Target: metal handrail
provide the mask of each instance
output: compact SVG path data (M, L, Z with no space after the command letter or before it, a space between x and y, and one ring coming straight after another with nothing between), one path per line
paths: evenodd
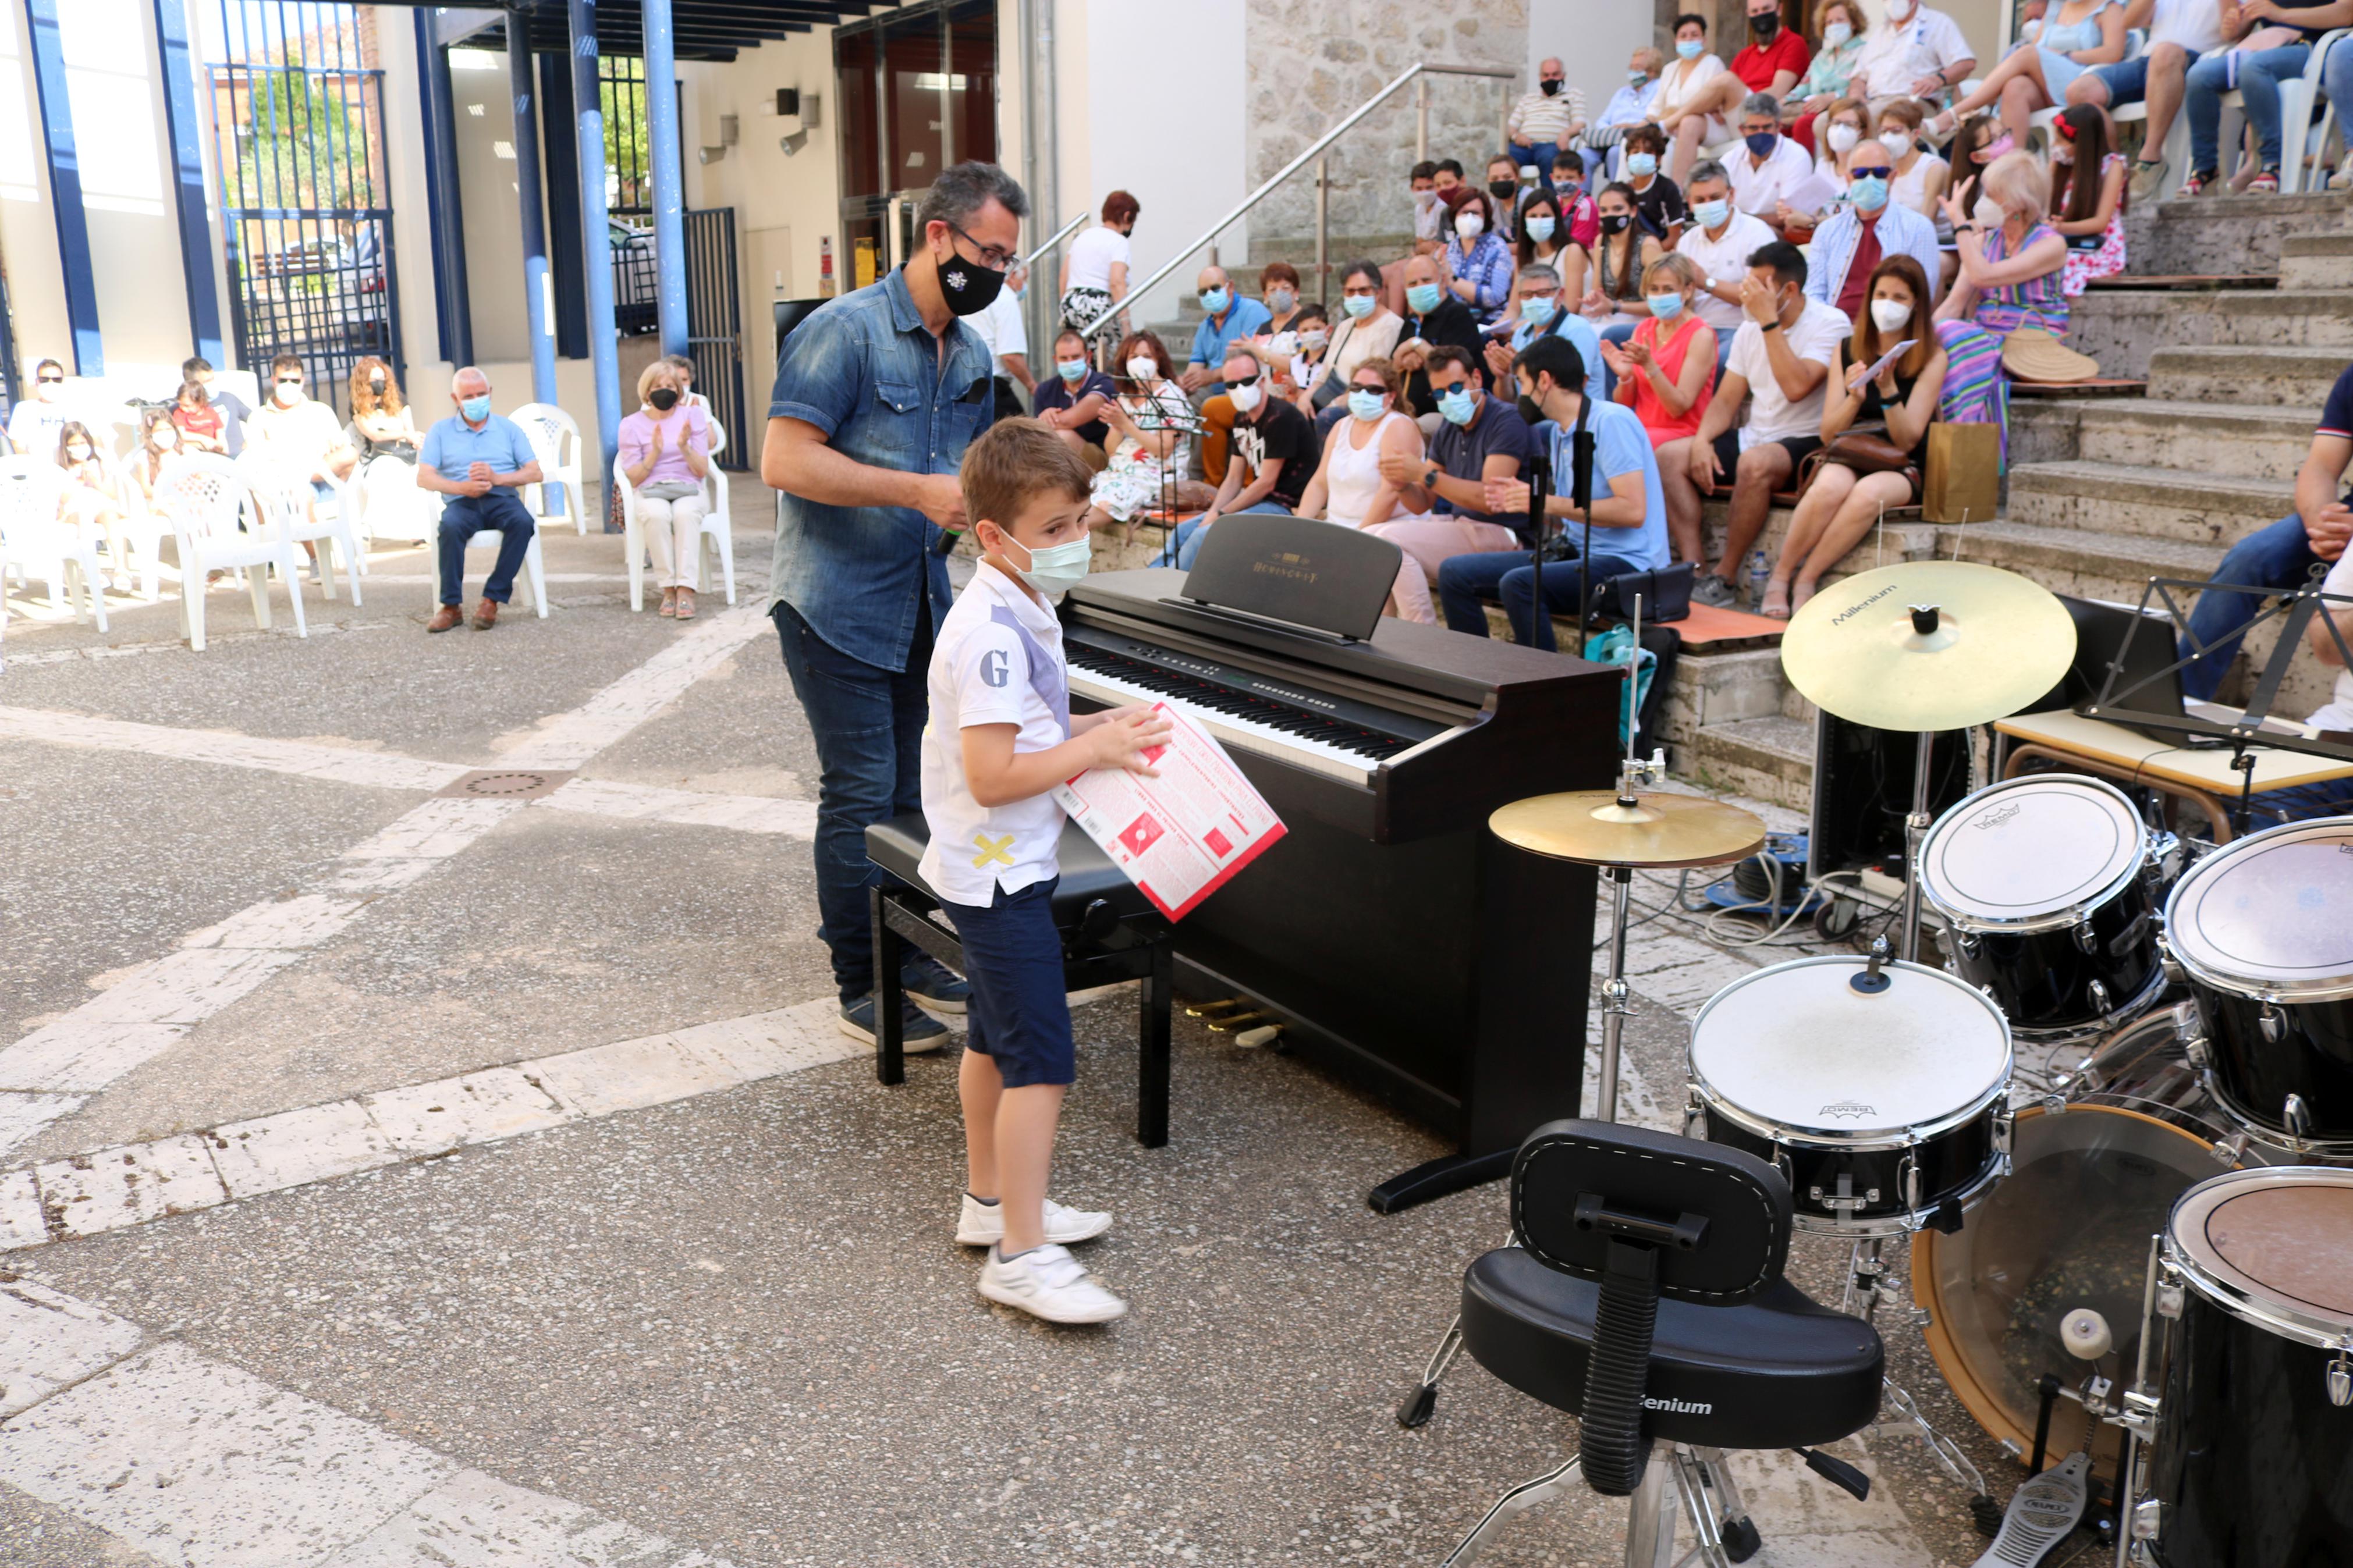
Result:
M1082 211L1029 254L1020 258L1015 265L1023 269L1029 268L1037 258L1051 249L1068 237L1092 215L1085 211Z
M1517 80L1521 72L1509 68L1434 64L1417 62L1317 139L1190 244L1075 331L1090 338L1101 326L1175 270L1314 159L1320 162L1326 148L1412 80L1430 75L1451 75ZM1329 185L1324 170L1318 169L1318 255L1316 267L1320 276L1328 280L1326 200ZM1426 154L1428 102L1426 89L1421 103L1420 145Z

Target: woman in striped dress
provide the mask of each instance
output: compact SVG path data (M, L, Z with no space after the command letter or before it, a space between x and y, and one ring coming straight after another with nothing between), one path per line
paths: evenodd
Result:
M2033 327L2063 338L2069 326L2070 302L2063 286L2067 241L2044 221L2050 200L2050 183L2038 160L2024 153L2010 153L1989 163L1981 176L1962 180L1942 204L1955 232L1960 272L1936 315L1938 336L1950 360L1942 403L1943 417L1952 423L2002 424L2006 448L2006 387L2000 362L2001 341L2020 328Z

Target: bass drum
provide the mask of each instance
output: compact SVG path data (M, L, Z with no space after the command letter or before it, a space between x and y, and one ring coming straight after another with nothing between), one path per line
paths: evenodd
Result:
M2014 1114L2011 1173L1951 1236L1922 1231L1915 1239L1910 1267L1915 1300L1931 1317L1924 1334L1933 1359L1971 1416L2023 1463L2031 1457L2040 1400L2035 1384L2046 1373L2076 1388L2093 1370L2127 1385L2134 1370L2150 1242L2183 1192L2238 1163L2216 1151L2227 1130L2201 1115L2206 1104L2185 1061L2170 1009L2122 1031L2077 1074L2078 1098L2058 1112L2035 1103ZM2061 1319L2082 1306L2100 1312L2115 1342L2095 1364L2070 1354L2059 1336ZM2082 1447L2086 1420L2079 1403L2061 1397L2054 1405L2047 1449L2053 1459ZM2121 1436L2104 1425L2093 1449L2095 1471L2108 1478L2116 1473Z

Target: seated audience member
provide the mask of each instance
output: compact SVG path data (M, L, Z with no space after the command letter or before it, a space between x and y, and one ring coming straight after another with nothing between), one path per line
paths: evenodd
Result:
M1587 374L1574 348L1556 337L1531 344L1514 368L1524 393L1523 409L1540 416L1534 437L1549 442L1550 493L1543 500L1547 531L1557 529L1558 538L1539 574L1520 549L1454 555L1442 563L1437 579L1450 629L1486 636L1482 597L1500 596L1516 642L1548 650L1557 648L1550 619L1552 613L1577 614L1580 581L1590 589L1623 574L1661 569L1671 563L1658 461L1633 413L1614 404L1591 402L1582 392ZM1524 524L1530 507L1530 485L1517 476L1493 479L1485 487L1489 513ZM1582 418L1593 437L1589 510L1574 506L1573 435ZM1582 558L1588 510L1594 531L1591 557Z
M2026 142L2033 114L2060 104L2069 85L2087 69L2122 61L2126 48L2125 0L2062 0L2050 10L2038 38L2017 46L1988 73L1978 89L1928 122L1929 134L1941 137L1954 129L1961 118L1998 103L2001 126L2016 144Z
M227 453L226 416L223 408L211 402L202 383L192 378L184 381L169 416L181 434L185 450L221 455Z
M1673 249L1696 266L1703 281L1694 309L1716 332L1719 361L1729 354L1732 337L1742 320L1741 304L1753 254L1777 240L1776 233L1760 218L1737 209L1731 198L1730 178L1721 164L1709 161L1694 166L1689 186L1694 220Z
M183 448L182 435L169 409L150 409L142 417L139 447L125 466L125 472L138 493L139 501L149 510L153 510L164 465L180 455Z
M1381 459L1386 453L1418 461L1424 446L1417 421L1396 408L1403 381L1388 360L1377 357L1361 362L1350 371L1345 416L1324 437L1319 463L1302 493L1297 514L1361 530L1389 521L1403 510L1400 488L1383 476ZM1390 614L1426 623L1436 621L1423 569L1409 557L1402 562L1392 590Z
M1108 427L1103 416L1117 395L1112 377L1092 368L1087 358L1085 340L1076 331L1065 329L1054 339L1054 375L1038 384L1034 416L1055 432L1059 439L1084 456L1088 447L1095 448L1096 458L1107 458Z
M44 358L35 366L33 395L21 400L11 409L7 424L7 438L16 454L44 461L58 456L61 433L71 417L64 397L65 369L59 361Z
M1704 563L1702 495L1730 484L1725 550L1713 569L1701 571L1694 590L1694 602L1726 608L1736 604L1735 577L1765 524L1774 493L1789 486L1805 458L1821 445L1820 431L1827 377L1852 324L1834 309L1805 297L1806 260L1794 246L1776 241L1754 254L1742 292L1742 317L1723 374L1695 434L1662 448L1659 458L1672 537L1681 558ZM1740 409L1754 395L1747 424L1736 425Z
M1866 140L1850 153L1849 202L1814 231L1806 288L1809 298L1833 306L1851 321L1861 321L1871 280L1883 257L1905 256L1915 260L1931 281L1937 278L1942 265L1935 228L1928 219L1892 200L1893 161L1881 142Z
M1659 49L1645 45L1631 51L1625 84L1616 89L1583 138L1581 155L1588 184L1607 184L1609 153L1630 130L1651 121L1650 105L1666 58Z
M694 583L699 574L702 523L710 507L703 482L710 465L711 428L705 409L683 403L676 372L665 360L656 360L641 373L638 387L641 405L619 425L617 461L635 490L640 538L649 554L660 596L658 616L688 621L697 615Z
M1847 182L1846 160L1856 145L1867 139L1865 128L1869 119L1868 108L1860 100L1843 99L1835 101L1817 121L1818 153L1814 167L1815 174L1841 190ZM1776 210L1785 227L1795 218L1808 217L1784 204Z
M1769 93L1751 93L1741 105L1738 127L1745 146L1730 155L1727 172L1732 203L1739 211L1763 219L1780 236L1778 214L1787 205L1785 198L1810 181L1814 163L1803 147L1780 133L1779 104Z
M696 369L693 358L685 353L662 355L662 363L670 366L674 374L683 405L702 408L709 416L710 405L707 397L692 390ZM1017 265L1008 274L1000 296L1017 298L1029 279L1027 268ZM1027 375L1026 331L1003 341L1022 342L1023 348L997 355L1000 361L1020 361L1022 375ZM999 340L990 336L988 340L993 348Z
M353 416L344 432L345 441L354 448L357 463L363 465L377 457L391 457L414 464L419 438L412 415L386 362L371 354L354 364L348 385Z
M1260 335L1272 334L1293 330L1297 317L1303 308L1300 297L1300 274L1288 262L1275 261L1265 264L1261 272L1261 302L1270 316Z
M1317 460L1316 437L1308 417L1272 394L1268 363L1261 351L1246 343L1236 343L1222 368L1222 395L1233 408L1229 457L1215 500L1205 513L1181 521L1168 538L1159 563L1189 570L1208 530L1222 517L1243 513L1293 513Z
M1514 267L1513 252L1495 229L1493 203L1485 193L1461 185L1448 198L1450 238L1441 258L1446 288L1471 309L1479 325L1485 326L1499 315L1509 294Z
M1726 126L1749 93L1765 92L1778 99L1794 87L1809 63L1804 39L1781 28L1778 0L1746 0L1750 41L1736 52L1729 69L1705 49L1706 23L1701 16L1689 13L1676 18L1674 33L1678 61L1666 67L1653 107L1654 116L1675 146L1671 173L1678 181L1697 160L1702 147L1729 140Z
M1391 357L1393 365L1406 377L1404 409L1417 416L1436 416L1438 408L1426 367L1430 353L1440 346L1454 347L1474 357L1482 346L1480 328L1468 305L1444 289L1436 258L1415 255L1405 263L1407 314L1400 340Z
M59 427L55 459L64 477L58 507L60 518L78 524L86 532L114 530L122 516L124 501L116 474L89 428L79 421L68 420Z
M263 406L247 419L247 448L255 459L290 479L309 480L315 504L332 501L335 496L334 483L351 476L357 456L344 440L343 427L332 405L308 398L305 370L299 357L282 353L272 360L270 367L271 392Z
M1409 186L1415 215L1414 231L1417 252L1433 252L1442 247L1444 203L1436 187L1438 165L1434 161L1424 160L1414 164L1409 172Z
M1817 45L1805 74L1783 100L1791 136L1806 147L1819 151L1827 146L1820 118L1831 113L1835 104L1851 99L1850 87L1870 23L1859 0L1818 0L1811 18ZM1829 152L1844 151L1830 145Z
M1572 153L1587 127L1586 103L1581 90L1567 84L1564 63L1556 56L1539 62L1536 89L1521 96L1505 119L1507 151L1515 165L1535 164L1542 171L1547 193L1553 190L1548 179L1556 158L1564 152Z
M193 356L182 363L183 381L194 380L204 387L207 401L221 413L223 424L222 436L227 455L234 458L241 455L244 442L244 423L255 412L236 393L225 387L216 387L216 374L210 363L201 356Z
M1883 112L1889 100L1914 98L1932 106L1942 106L1953 87L1970 76L1978 64L1959 27L1949 16L1915 0L1887 0L1881 20L1858 56L1850 83L1850 94L1863 97L1875 112Z
M1299 394L1303 412L1319 416L1345 403L1354 368L1367 358L1380 358L1386 365L1401 335L1403 320L1382 303L1383 280L1379 265L1367 259L1351 263L1341 274L1343 319L1333 328L1328 343ZM1331 426L1322 423L1319 432Z
M1652 265L1644 278L1644 293L1651 314L1637 325L1623 345L1604 342L1600 349L1616 380L1615 401L1632 409L1655 448L1695 434L1719 371L1715 330L1691 307L1704 282L1697 267L1688 257L1670 253Z
M2130 170L2128 200L2145 203L2162 198L2168 163L2159 155L2184 100L2189 65L2222 46L2221 6L2214 0L2141 0L2127 12L2127 27L2138 22L2148 26L2148 39L2141 55L2083 71L2063 90L2066 102L2112 110L2137 102L2147 105L2140 144L2142 156ZM2353 53L2332 53L2325 70L2333 79L2344 67L2353 67ZM2347 99L2334 79L2327 81L2326 97L2343 112Z
M1197 329L1188 363L1177 384L1189 398L1217 380L1227 352L1235 340L1254 337L1266 330L1271 317L1267 308L1259 301L1237 296L1223 268L1214 265L1202 268L1197 279L1198 298L1206 314Z
M1893 101L1877 112L1877 137L1893 161L1892 200L1941 225L1943 216L1940 205L1950 166L1945 158L1926 149L1919 137L1924 113L1917 100L1906 99ZM1949 232L1940 226L1938 232L1939 247L1949 251Z
M1936 210L1931 215L1936 225L1943 264L1939 300L1948 294L1958 275L1958 252L1945 199L1964 185L1970 187L1965 205L1973 209L1977 196L1981 194L1982 174L1991 160L1991 148L2003 135L1991 117L1978 116L1963 121L1942 153L1947 166L1938 190ZM1917 107L1911 100L1890 106L1890 114L1907 105Z
M1665 146L1664 135L1655 126L1646 125L1631 130L1622 141L1627 184L1634 209L1644 229L1668 248L1673 248L1689 216L1682 185L1661 172L1660 165Z
M1519 353L1531 342L1544 336L1559 337L1572 344L1588 363L1588 395L1599 400L1607 395L1605 374L1600 361L1600 338L1595 328L1570 308L1571 299L1551 268L1539 264L1522 268L1514 283L1514 326L1505 341L1486 342L1482 353L1494 395L1515 400L1519 393L1513 366Z
M2191 197L2211 189L2219 181L2219 127L2224 94L2238 90L2257 145L2257 174L2231 186L2263 195L2279 191L2283 150L2282 85L2294 85L2304 74L2313 48L2327 32L2347 25L2347 6L2305 0L2245 0L2222 14L2233 32L2252 22L2261 24L2242 32L2233 47L2211 52L2188 68L2183 83L2189 140L2189 170L2178 194ZM2347 78L2348 64L2333 48L2323 70L2324 89L2337 93L2353 85ZM2301 144L2291 151L2300 158L2307 149ZM2337 99L2338 113L2344 115L2346 101Z
M1643 226L1636 208L1636 193L1626 184L1612 184L1597 197L1601 234L1594 250L1590 287L1579 307L1583 317L1603 333L1617 328L1630 329L1647 313L1641 281L1651 265L1665 251L1662 242Z
M2010 153L1992 161L1979 177L1966 180L1945 198L1945 211L1953 226L1959 262L1957 279L1936 315L1940 323L1970 323L2000 339L2021 327L2035 327L2063 338L2069 324L2069 302L2063 286L2067 241L2046 224L2050 185L2039 162L2027 153Z
M2316 563L2339 562L2353 533L2353 490L2341 491L2348 465L2353 463L2353 366L2348 367L2333 384L2295 485L2295 512L2239 540L2224 554L2209 581L2282 591L2303 584ZM2177 656L2191 660L2179 672L2186 695L2211 700L2231 667L2247 623L2262 609L2263 601L2256 595L2210 590L2199 593Z
M1895 254L1878 263L1869 277L1867 302L1831 374L1832 392L1825 396L1819 434L1828 442L1849 431L1882 426L1885 442L1909 455L1911 471L1861 472L1833 455L1823 459L1798 503L1788 538L1757 612L1776 619L1789 616L1814 595L1820 577L1861 542L1885 510L1917 503L1917 475L1924 470L1928 428L1936 416L1948 361L1932 329L1927 272L1914 257ZM1873 365L1905 343L1912 345L1875 378L1864 379Z
M1486 171L1485 191L1490 199L1494 234L1509 248L1516 240L1519 208L1530 195L1538 194L1535 188L1524 189L1519 179L1517 163L1510 155L1499 153L1490 160Z
M1558 220L1553 239L1556 244L1571 244L1588 250L1599 235L1598 214L1591 194L1586 189L1586 180L1581 155L1566 152L1556 160L1552 174L1551 200Z
M1434 584L1445 561L1466 552L1516 549L1515 518L1493 516L1485 509L1487 481L1516 478L1531 449L1526 424L1513 407L1481 390L1479 374L1471 354L1449 347L1432 351L1431 379L1440 388L1440 424L1423 455L1384 447L1379 460L1382 478L1398 489L1402 510L1419 514L1368 526L1366 530L1399 545L1426 584Z
M2070 247L2063 268L2063 291L2070 298L2080 296L2092 280L2121 274L2126 266L2125 207L2128 174L2125 154L2114 150L2115 135L2105 110L2088 105L2073 105L2062 111L2052 123L2051 175L2052 182L2050 220Z
M1564 201L1590 205L1574 184L1556 186L1562 195L1539 194L1523 208L1520 235L1514 248L1517 267L1523 270L1532 265L1544 265L1553 268L1573 299L1582 299L1588 257L1580 244L1570 237L1567 225L1560 216Z
M442 633L460 624L466 549L472 535L495 530L501 534L501 547L471 622L476 630L491 629L507 601L535 532L535 521L516 493L522 488L543 481L542 470L522 429L491 409L491 384L480 369L466 366L453 377L451 394L456 414L439 420L428 430L419 454L417 486L447 497L438 526L440 606L425 629Z
M1301 389L1314 377L1331 339L1329 315L1322 304L1312 302L1301 306L1289 330L1269 339L1270 364L1275 395L1297 406Z
M1118 347L1117 394L1102 415L1113 438L1105 468L1095 476L1089 522L1091 531L1114 521L1126 526L1131 538L1134 522L1171 499L1172 480L1184 479L1189 454L1187 426L1196 422L1191 408L1174 377L1168 353L1156 334L1147 331L1130 334Z

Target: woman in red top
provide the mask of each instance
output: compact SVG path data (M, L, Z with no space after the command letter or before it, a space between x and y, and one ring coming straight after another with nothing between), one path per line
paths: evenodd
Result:
M171 422L179 429L185 448L224 455L227 449L222 412L210 405L206 390L201 383L192 380L185 381L171 414Z
M1652 264L1643 274L1642 288L1652 315L1640 321L1623 348L1603 339L1602 354L1617 381L1613 397L1637 413L1655 450L1671 441L1695 435L1712 393L1717 371L1716 332L1691 309L1691 300L1705 281L1697 265L1685 256L1671 252Z

